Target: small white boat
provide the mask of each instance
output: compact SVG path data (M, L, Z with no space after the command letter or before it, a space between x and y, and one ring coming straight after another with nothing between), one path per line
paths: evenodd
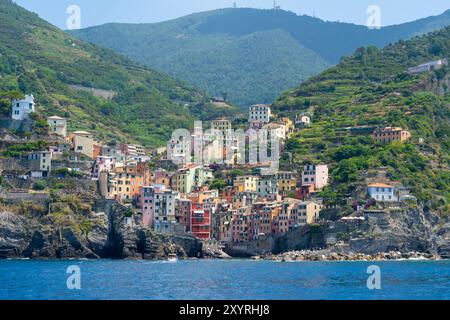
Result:
M178 262L178 259L176 254L169 254L169 257L168 255L167 261L171 263L175 263Z

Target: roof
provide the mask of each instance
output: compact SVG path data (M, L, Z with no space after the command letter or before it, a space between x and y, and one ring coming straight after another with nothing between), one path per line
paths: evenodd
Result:
M51 116L49 117L48 118L48 119L57 120L65 120L67 119L57 116Z
M372 187L387 188L393 188L393 186L387 184L381 183L372 183L374 184L369 184L368 187Z
M86 131L76 131L74 132L73 133L73 134L78 135L90 135L92 134Z

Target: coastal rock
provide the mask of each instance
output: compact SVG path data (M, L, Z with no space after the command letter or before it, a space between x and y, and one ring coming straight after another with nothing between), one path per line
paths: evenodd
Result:
M6 212L0 212L0 259L13 258L54 259L97 259L101 258L124 259L166 259L169 255L174 254L181 258L202 256L202 242L189 235L170 236L158 234L147 228L140 227L138 215L133 223L129 224L125 223L125 219L128 209L113 201L104 201L95 205L107 214L108 221L91 220L92 227L87 234L80 232L77 228L56 226L51 218L44 216L35 217Z
M106 249L105 245L107 240L108 234L108 227L102 224L95 224L92 229L88 234L86 238L88 248L99 257L103 257L106 256Z
M77 258L98 259L99 257L85 246L74 232L71 229L67 228L63 230L51 231L44 232L39 230L34 231L30 242L20 255L21 256L29 258Z
M18 257L21 253L26 247L28 243L31 239L31 235L27 229L26 219L24 217L17 215L13 213L5 212L0 212L0 259L11 258Z
M228 254L235 257L247 257L271 254L280 254L284 252L310 250L295 258L301 260L322 260L325 258L315 253L325 249L336 254L326 255L326 260L352 260L367 259L371 260L400 259L403 254L407 260L411 252L421 252L418 258L425 257L436 258L441 257L447 259L450 255L450 223L445 224L438 215L419 207L383 213L369 214L365 216L364 220L352 221L336 221L324 222L317 226L306 226L285 234L267 236L251 242L228 245L225 249ZM440 229L436 228L440 225L444 225Z
M284 262L297 261L379 261L388 260L411 259L417 260L422 259L428 259L433 260L437 258L431 254L427 254L418 252L414 252L402 253L397 251L377 253L372 255L367 254L350 252L346 253L338 253L334 252L329 249L325 249L321 250L313 250L315 251L306 250L283 253L278 255L268 255L264 256L264 260L271 260Z

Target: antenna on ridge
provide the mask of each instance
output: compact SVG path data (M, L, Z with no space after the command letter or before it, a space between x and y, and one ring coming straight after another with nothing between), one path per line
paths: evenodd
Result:
M276 0L274 0L273 4L274 8L274 10L277 10L281 9L281 6L278 6L276 2Z
M233 4L233 8L237 8L237 3L235 1Z

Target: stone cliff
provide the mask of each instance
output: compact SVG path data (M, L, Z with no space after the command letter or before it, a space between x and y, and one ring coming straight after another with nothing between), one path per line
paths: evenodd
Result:
M431 254L443 258L450 258L450 224L447 219L420 208L392 211L386 213L378 213L366 214L363 220L332 221L311 226L306 226L286 234L266 237L258 240L243 244L235 244L226 247L225 251L232 256L247 257L268 254L277 254L289 251L326 249L331 252L347 254L352 253L357 253L373 255L380 253L385 253L394 251L403 253L416 252Z
M179 258L194 257L201 257L202 243L193 237L187 235L183 236L166 236L155 233L151 230L141 227L131 219L131 223L125 223L125 217L129 213L127 209L113 201L104 201L96 206L103 206L107 219L97 219L88 230L81 231L71 226L60 226L47 217L39 217L28 214L22 214L7 212L0 212L0 258L54 258L58 259L73 258L97 259L101 258L122 259L164 259L170 254L177 254ZM70 219L75 219L68 214Z

